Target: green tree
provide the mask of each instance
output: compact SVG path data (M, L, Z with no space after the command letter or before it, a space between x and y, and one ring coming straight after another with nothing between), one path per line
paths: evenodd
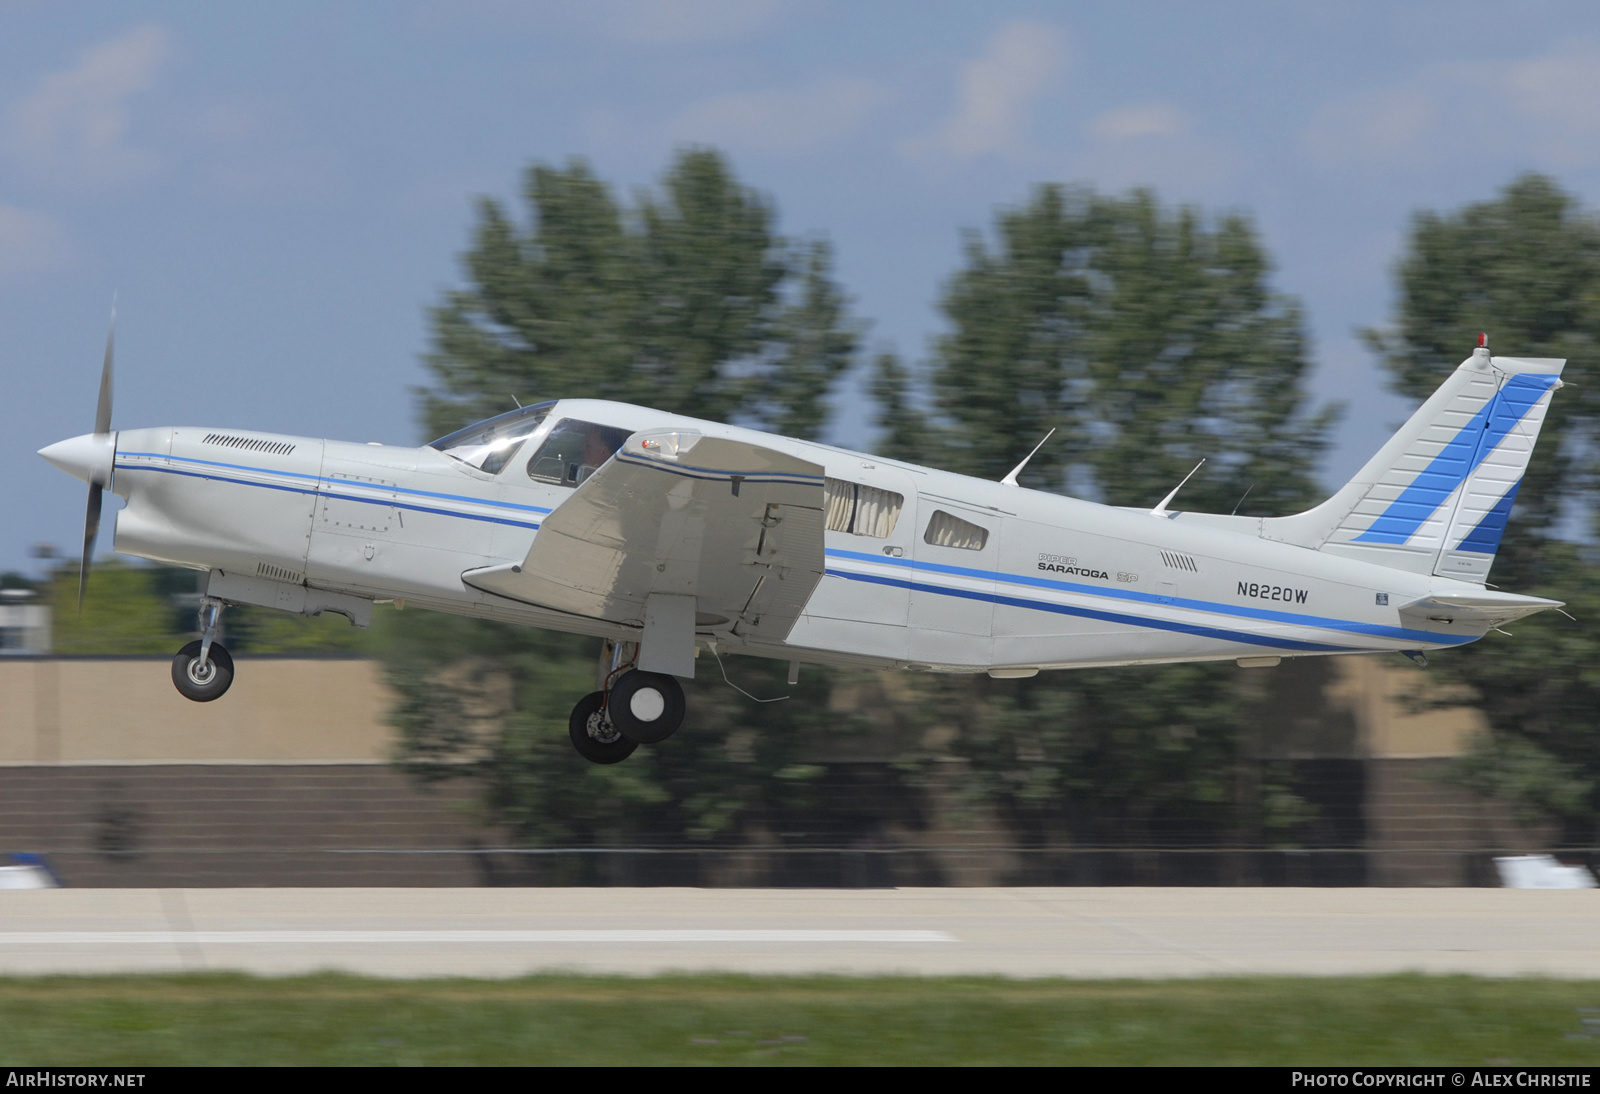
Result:
M1588 841L1600 816L1600 745L1595 740L1593 711L1600 707L1600 676L1596 672L1600 573L1579 547L1561 537L1575 528L1593 529L1592 495L1597 464L1596 428L1600 418L1600 222L1548 178L1528 174L1512 182L1496 198L1447 214L1423 212L1415 216L1397 276L1399 297L1392 327L1365 333L1401 393L1420 399L1430 393L1470 352L1478 332L1489 332L1493 351L1510 356L1567 358L1563 388L1554 396L1532 459L1522 483L1491 574L1497 586L1570 602L1575 620L1551 612L1517 624L1514 638L1495 635L1434 659L1434 673L1473 687L1492 730L1462 770L1474 787L1512 799L1529 815L1565 822L1567 839Z
M195 604L182 602L176 597L196 591L195 571L129 564L117 559L94 564L81 612L78 608L78 565L65 564L52 571L48 589L52 612L52 652L64 654L128 655L135 654L173 654L190 636L188 632L194 627Z
M829 388L855 358L858 334L832 273L832 251L824 241L795 244L777 235L771 203L741 185L718 153L692 149L677 155L658 188L625 208L583 162L530 168L525 180L526 223L519 226L498 202L482 199L472 245L462 260L467 282L432 311L431 388L419 393L425 427L435 435L509 408L511 398L601 397L717 420L736 420L796 436L815 437L825 422ZM398 761L422 778L470 777L481 783L488 814L530 842L658 842L663 839L719 840L804 797L818 770L799 761L802 747L819 733L851 733L852 720L827 714L828 674L810 669L798 689L785 685L782 666L735 660L727 670L745 689L764 697L793 693L793 700L759 708L723 684L716 662L704 657L689 692L690 720L669 748L642 749L623 764L602 768L579 759L567 739L567 717L575 701L595 687L598 642L501 624L406 611L393 616L387 675L400 695Z
M139 565L115 559L95 563L81 612L77 605L78 567L70 562L52 571L46 590L52 609L52 650L57 653L80 655L170 655L198 635L197 610L204 574L183 567ZM343 617L331 614L308 618L265 608L239 605L229 608L224 617L222 643L235 654L313 654L370 652L376 641L371 633L351 627Z
M870 390L877 409L876 422L880 429L875 451L886 457L917 463L938 464L946 462L941 457L939 432L932 429L927 415L916 406L912 374L893 352L878 354L874 362Z
M580 396L621 400L717 420L745 419L795 435L813 436L823 423L827 390L853 359L857 337L831 273L831 249L821 241L795 246L775 234L770 204L738 183L722 157L712 150L680 153L655 194L641 195L634 209L624 208L581 160L560 169L536 164L526 175L527 224L519 227L498 201L481 198L473 245L462 258L467 283L432 310L433 348L425 360L436 382L420 394L425 426L433 436L506 410L512 401Z
M999 213L993 241L969 235L966 266L951 280L942 304L953 330L939 342L930 375L938 418L931 426L913 411L908 377L896 361L881 362L876 377L886 444L903 451L917 435L953 469L998 480L1053 426L1061 430L1030 463L1023 481L1047 489L1086 488L1113 504L1153 505L1205 456L1209 464L1181 494L1178 508L1229 512L1249 489L1248 513L1296 512L1319 499L1313 473L1335 411L1312 412L1304 388L1308 363L1299 307L1269 287L1270 263L1249 222L1238 215L1209 219L1194 209L1165 210L1148 191L1116 198L1046 185L1024 207ZM1199 665L1047 673L1028 681L925 680L919 716L925 725L955 730L933 736L970 765L969 793L999 807L1024 839L1122 843L1181 840L1232 831L1253 843L1305 811L1291 793L1265 793L1248 745L1257 698L1233 665Z
M1308 413L1304 384L1308 364L1299 306L1268 287L1269 260L1247 219L1234 215L1208 223L1196 209L1163 210L1147 190L1119 198L1045 185L1026 206L999 214L993 246L974 234L967 241L967 265L948 287L942 306L954 330L939 342L932 378L939 409L952 427L946 442L959 471L998 480L1053 426L1061 430L1030 464L1024 482L1058 490L1074 461L1110 504L1153 504L1205 457L1208 467L1185 489L1184 508L1226 512L1249 487L1252 512L1283 512L1301 506L1316 494L1313 471L1335 412Z

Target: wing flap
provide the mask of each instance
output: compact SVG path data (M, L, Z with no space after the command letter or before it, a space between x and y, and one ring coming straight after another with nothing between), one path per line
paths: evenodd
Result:
M823 467L797 457L752 443L690 432L657 430L637 433L544 520L522 565L493 567L465 572L462 579L475 588L544 607L641 627L651 595L695 597L697 630L780 642L792 627L823 574Z

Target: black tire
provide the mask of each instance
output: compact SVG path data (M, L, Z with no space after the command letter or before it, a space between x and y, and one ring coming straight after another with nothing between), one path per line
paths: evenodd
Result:
M638 743L623 736L611 722L605 709L606 693L595 692L586 696L575 706L569 719L569 737L579 754L591 762L602 764L613 764L625 759L635 751Z
M198 658L203 643L198 639L184 646L174 657L171 672L173 681L178 691L188 699L198 702L209 702L219 698L228 691L234 677L234 668L231 656L223 646L213 643L208 655L211 672L207 674L200 671Z
M686 709L683 691L676 678L669 675L631 670L618 679L611 689L608 708L612 721L625 737L640 744L659 743L672 735L681 725Z

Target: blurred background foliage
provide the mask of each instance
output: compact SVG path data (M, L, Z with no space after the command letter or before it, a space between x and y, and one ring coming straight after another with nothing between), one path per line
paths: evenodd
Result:
M579 160L559 169L536 164L524 178L527 224L520 226L498 201L481 198L472 245L461 261L469 287L451 292L432 311L433 347L425 360L438 382L419 394L424 425L432 437L530 401L574 397L615 399L716 420L735 420L795 436L814 437L824 424L828 388L855 358L857 335L831 273L831 249L825 241L791 242L774 234L774 213L765 199L740 185L719 153L694 149L678 155L656 193L641 193L628 208Z
M487 816L530 844L760 843L831 831L884 835L926 822L899 805L919 792L992 819L1021 844L1142 845L1231 841L1243 846L1292 846L1317 819L1262 738L1273 693L1263 674L1212 664L1051 673L1019 681L806 669L791 687L780 664L731 657L725 673L748 693L787 701L758 704L727 685L716 662L701 657L683 732L610 768L582 762L566 739L569 708L595 685L598 641L446 615L380 608L371 630L238 607L228 612L228 645L241 654L320 652L379 656L398 695L396 761L420 780L474 779ZM1302 510L1326 494L1315 475L1339 407L1312 406L1300 305L1271 288L1271 260L1247 217L1164 207L1155 195L1042 185L1019 206L998 211L989 233L972 232L940 303L948 327L919 366L882 352L869 364L880 454L998 480L1053 427L1059 430L1023 472L1023 484L1122 505L1152 505L1205 458L1176 507L1271 516ZM428 437L530 401L575 396L614 398L814 439L824 429L837 380L856 365L864 325L852 316L826 241L783 238L770 202L742 185L720 153L694 148L676 156L656 188L625 203L581 161L527 170L521 215L483 198L458 287L431 310L430 387L416 393ZM1497 352L1571 359L1492 575L1498 585L1568 601L1577 623L1550 612L1518 625L1515 642L1497 637L1434 658L1433 674L1468 687L1492 728L1456 775L1587 841L1600 811L1600 741L1591 730L1600 695L1600 576L1591 557L1600 383L1600 225L1547 179L1529 175L1481 205L1416 216L1400 268L1393 324L1364 334L1402 392L1423 399L1489 330ZM194 633L194 573L110 562L96 567L82 616L75 613L76 568L61 568L49 582L60 653L168 653ZM829 789L859 759L886 778L875 815L843 815Z
M0 587L31 588L52 606L51 651L65 655L170 655L186 642L199 636L197 614L204 574L193 570L112 559L95 563L81 611L78 605L78 567L75 562L56 565L44 582L33 582L18 574L0 575ZM327 654L370 655L387 642L382 610L375 613L374 626L365 632L351 627L343 617L330 615L309 618L250 606L233 606L225 613L223 641L231 651L249 655Z
M1513 356L1569 359L1516 502L1490 578L1496 586L1566 601L1570 617L1549 611L1514 625L1514 640L1494 635L1433 661L1437 675L1472 687L1492 729L1459 769L1470 785L1513 801L1526 817L1561 823L1563 839L1588 842L1600 817L1600 738L1594 731L1600 706L1600 572L1593 553L1595 526L1594 494L1600 463L1596 432L1600 419L1600 222L1547 178L1529 174L1512 182L1496 198L1447 214L1424 212L1415 217L1398 275L1398 303L1392 325L1364 333L1394 378L1395 389L1421 400L1452 370L1479 332L1490 332L1492 349Z

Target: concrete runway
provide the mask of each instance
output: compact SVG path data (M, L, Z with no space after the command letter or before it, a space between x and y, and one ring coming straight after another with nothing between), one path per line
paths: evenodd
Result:
M1015 977L1135 978L1265 974L1334 975L1410 971L1600 978L1600 890L1187 888L810 890L588 889L323 889L57 890L0 892L0 974L228 969L274 975L332 969L389 977L449 976L506 977L547 969L642 975L672 970L795 973L994 974Z

